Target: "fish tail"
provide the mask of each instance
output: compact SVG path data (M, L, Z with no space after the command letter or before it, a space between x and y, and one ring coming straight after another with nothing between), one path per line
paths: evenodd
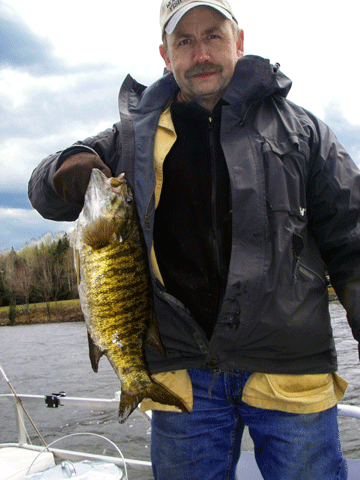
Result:
M132 412L134 411L144 398L149 398L155 402L167 405L172 405L178 408L185 413L190 413L189 409L183 401L177 396L168 390L167 388L153 380L151 380L152 382L150 386L135 394L130 394L126 392L121 392L121 395L119 411L119 422L124 423Z

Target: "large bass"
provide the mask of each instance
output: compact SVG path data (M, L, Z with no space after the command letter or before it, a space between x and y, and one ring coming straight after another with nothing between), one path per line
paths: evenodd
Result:
M145 362L144 351L145 341L152 345L165 355L164 349L161 342L153 309L151 285L146 250L132 194L124 174L110 179L97 169L93 169L85 197L84 206L79 217L73 239L78 286L81 306L85 319L89 336L90 358L93 370L97 371L100 357L105 353L121 382L121 395L119 411L119 420L122 424L145 397L160 403L174 405L187 413L187 408L179 398L151 379Z

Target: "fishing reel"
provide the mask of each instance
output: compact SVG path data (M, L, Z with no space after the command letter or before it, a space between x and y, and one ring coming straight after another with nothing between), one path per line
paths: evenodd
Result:
M66 397L66 393L62 391L58 393L53 393L50 395L46 395L45 398L45 404L47 408L57 408L61 405L60 403L60 399L64 397Z

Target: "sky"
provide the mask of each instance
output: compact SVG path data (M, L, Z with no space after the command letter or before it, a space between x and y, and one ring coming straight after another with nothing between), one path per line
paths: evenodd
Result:
M161 38L159 23L160 0L104 0L94 3L82 0L63 0L59 2L40 0L0 0L0 252L13 248L17 250L40 239L46 233L68 232L74 227L74 223L46 221L32 208L27 198L27 185L32 171L45 157L112 126L119 118L117 103L118 91L128 72L143 85L150 85L162 75L164 65L159 53ZM232 0L232 6L240 26L245 31L245 54L259 55L281 64L281 70L294 82L288 98L310 111L327 123L360 167L360 111L358 51L360 46L357 0L347 0L337 3L320 0L305 0L298 2L283 0L245 2Z

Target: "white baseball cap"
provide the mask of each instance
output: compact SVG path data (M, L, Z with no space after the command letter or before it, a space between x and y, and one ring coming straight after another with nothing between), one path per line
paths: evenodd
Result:
M168 34L172 34L181 18L191 9L200 6L207 6L213 8L218 11L227 18L231 20L232 19L237 23L238 23L227 0L210 0L206 2L194 0L162 0L160 12L160 22L162 34L165 32Z

